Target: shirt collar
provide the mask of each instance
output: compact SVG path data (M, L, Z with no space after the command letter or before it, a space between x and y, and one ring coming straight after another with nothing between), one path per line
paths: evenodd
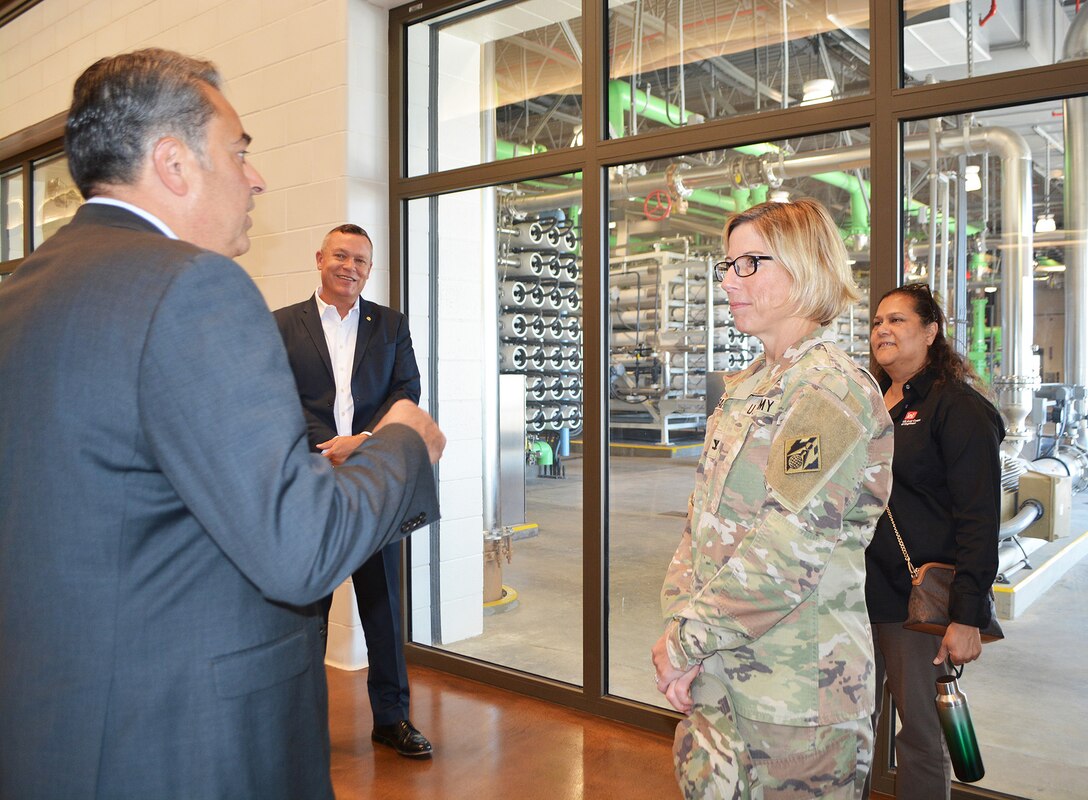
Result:
M118 207L127 210L152 224L160 231L169 238L176 240L180 238L159 218L147 211L131 204L114 198L96 196L86 201L89 204L100 204Z
M320 297L321 288L320 284L315 292L315 298L320 317L324 318L327 309L332 308L338 320L342 319L337 308L327 303ZM351 316L354 313L358 313L360 309L360 302L361 298L357 297L353 307L349 310L349 314L344 319Z
M819 326L810 333L786 349L783 353L781 360L782 366L789 366L800 360L808 350L817 345L823 343L835 344L837 340L835 333L827 326Z
M905 399L924 399L928 394L937 378L936 370L931 366L927 366L904 382L903 393ZM891 378L885 373L879 382L882 394L886 392L891 385Z

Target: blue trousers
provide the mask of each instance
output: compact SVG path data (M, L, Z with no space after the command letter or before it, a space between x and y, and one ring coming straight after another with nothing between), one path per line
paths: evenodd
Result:
M399 541L388 545L374 555L352 574L352 578L358 611L366 639L369 665L368 676L368 692L375 725L389 725L409 717L410 693L402 640L400 582L401 545ZM331 596L323 602L323 613L327 623L332 600Z

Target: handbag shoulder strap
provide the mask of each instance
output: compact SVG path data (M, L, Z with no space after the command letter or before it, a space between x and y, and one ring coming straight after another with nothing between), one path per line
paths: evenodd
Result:
M918 571L912 563L909 555L890 509L890 504L885 510L891 524L900 549L906 562L909 573L912 581L917 577Z

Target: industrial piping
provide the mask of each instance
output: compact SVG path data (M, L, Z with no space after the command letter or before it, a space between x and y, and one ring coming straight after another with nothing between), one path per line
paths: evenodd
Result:
M1008 424L1004 452L1015 457L1033 436L1027 420L1032 408L1032 394L1039 382L1031 355L1034 313L1031 153L1026 141L1019 134L1004 128L967 127L939 134L936 148L941 156L989 153L999 155L1003 185L1001 195L1003 228L1000 239L1003 263L1003 342L1002 376L995 381L1000 406ZM723 167L696 168L682 172L685 187L776 185L788 179L869 165L870 148L861 145L813 154L790 156L780 153L761 155L737 155ZM581 194L579 189L533 196L511 197L506 200L516 213L526 214L579 202ZM620 196L638 196L662 185L660 175L610 180L609 193ZM903 145L904 156L917 158L930 155L929 135L907 137ZM1066 146L1067 156L1075 147Z
M1065 183L1063 213L1065 236L1065 382L1083 395L1088 384L1088 276L1088 184L1084 179L1088 164L1088 100L1084 96L1064 100L1064 165ZM1062 61L1088 58L1088 14L1077 14L1064 41ZM1075 400L1077 431L1073 439L1082 448L1088 448L1088 401L1083 396Z

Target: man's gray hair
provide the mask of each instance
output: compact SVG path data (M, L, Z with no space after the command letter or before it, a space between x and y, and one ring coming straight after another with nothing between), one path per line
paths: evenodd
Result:
M213 63L167 50L152 48L102 59L91 66L77 79L66 125L65 146L70 171L83 197L90 198L107 185L129 185L138 179L146 157L154 143L164 136L176 136L203 158L207 124L216 111L206 93L208 87L219 89L221 79Z

